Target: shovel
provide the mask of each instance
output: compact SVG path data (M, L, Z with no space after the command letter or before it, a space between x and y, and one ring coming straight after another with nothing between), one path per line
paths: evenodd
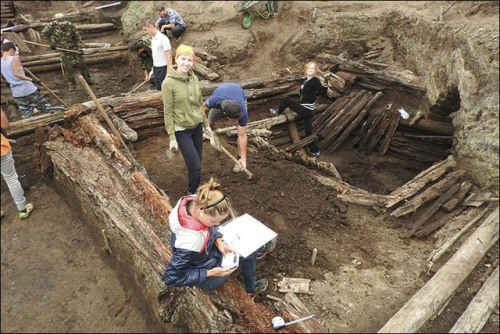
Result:
M489 191L485 193L472 193L464 200L463 205L468 206L472 206L477 207L481 206L484 202L498 202L500 198L496 197L492 197L492 195Z
M222 145L218 137L214 132L213 134L214 138L214 142L212 145L213 147L219 151L221 151L223 152L229 157L237 164L239 164L239 161ZM253 174L247 169L244 170L244 171L247 175L249 179L253 178Z
M150 80L145 80L125 95L130 95L134 92L139 88L141 87L149 81Z
M68 52L70 53L81 54L79 51L73 50L62 48L56 47L56 51L57 50ZM27 43L36 45L50 48L50 45L42 44L25 40L22 40Z

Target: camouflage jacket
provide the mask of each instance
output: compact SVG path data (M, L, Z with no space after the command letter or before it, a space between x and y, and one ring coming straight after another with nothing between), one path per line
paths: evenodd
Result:
M138 55L134 53L132 53L134 57L140 61L140 63L141 69L149 71L153 68L153 61L151 47L151 36L143 36L139 41L141 44L143 48L143 52L142 53Z
M83 44L80 36L75 26L69 21L65 21L60 23L53 21L43 29L42 33L43 37L51 43L56 45L57 47L75 50L80 50Z

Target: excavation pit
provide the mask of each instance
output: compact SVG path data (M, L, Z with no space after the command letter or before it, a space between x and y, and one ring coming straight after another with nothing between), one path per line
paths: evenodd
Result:
M425 115L416 123L445 122L453 128L452 136L400 124L386 153L379 155L380 141L370 150L360 150L361 139L350 148L346 148L363 126L361 121L338 149L325 148L319 160L333 164L348 185L375 195L386 196L432 165L453 155L476 189L496 191L494 139L498 139L498 128L492 126L498 94L493 94L492 75L482 60L489 58L488 66L498 65L498 51L489 44L498 40L498 22L494 31L484 29L479 39L455 12L457 22L439 24L431 21L439 6L428 3L416 6L422 13L406 15L398 12L380 14L380 7L365 2L353 4L329 4L283 3L282 20L293 20L312 39L298 33L273 34L271 28L280 29L280 19L255 21L251 31L241 31L237 15L216 15L213 32L194 3L174 5L178 11L185 10L200 18L182 39L219 56L219 67L214 67L222 76L221 81L255 78L265 70L267 79L276 79L270 74L273 70L282 78L291 74L301 76L300 69L311 54L339 55L346 50L345 59L357 62L379 72L384 72L384 66L362 63L362 56L372 51L369 61L389 64L393 59L422 79L423 93L386 89L371 111L384 110L390 102L394 112L401 106L412 115L408 122L421 110ZM389 215L404 202L390 209L346 202L337 196L344 192L318 181L317 176L335 180L334 176L269 149L250 143L248 168L257 176L252 180L231 172L232 162L205 142L202 178L216 177L240 214L248 212L279 232L278 248L258 263L258 276L272 279L268 294L282 298L273 288L282 277L311 278L311 294L298 296L329 331L377 331L431 277L426 272L427 257L440 241L462 222L459 217L472 218L484 208L461 208L451 214L439 210L429 223L447 220L451 223L429 237L403 239L400 235L433 204L427 203L414 212L400 218ZM16 268L22 267L41 282L53 280L58 289L41 293L52 284L37 284L35 298L56 300L56 293L90 305L103 294L107 301L99 305L99 312L119 321L132 321L130 304L143 305L151 325L136 331L197 330L186 319L196 318L186 309L167 310L164 305L177 290L163 290L160 271L165 264L157 256L150 263L133 249L123 230L109 221L111 211L105 211L119 197L129 195L127 186L115 191L122 181L93 141L75 149L74 161L82 162L67 169L75 173L64 174L64 166L56 164L54 177L41 180L34 164L34 135L16 137L18 142L13 148L22 182L36 205L31 226L14 219L15 209L6 190L2 186L2 208L8 214L2 221L2 304L8 303L10 308L2 307L2 326L7 330L11 323L25 330L80 330L82 322L99 332L108 320L78 321L70 302L66 301L67 310L59 309L60 327L53 326L53 315L34 311L37 321L29 328L23 327L25 297L13 293L20 284L31 285L29 279L15 279ZM133 144L134 154L156 185L168 195L172 206L186 190L186 172L181 154L167 156L168 141L160 116L137 127L140 139ZM123 287L123 300L108 294L114 287L109 283L104 288L90 277L82 282L70 278L76 292L67 289L67 277L43 276L43 272L76 262L75 268L91 268L97 265L72 257L80 249L91 248L95 241L97 258L102 258L120 274L118 278L109 277ZM441 315L426 324L423 331L448 331L466 307L480 284L498 264L498 247L497 243L479 264ZM125 52L120 63L91 65L92 73L104 83L94 89L99 97L131 91L143 74ZM116 210L122 223L145 217L168 247L167 226L156 225L163 217L153 206L146 209L133 207L128 211ZM251 122L269 118L268 111L284 95L297 93L299 79L289 93L251 102ZM73 104L90 100L82 88L72 95L65 92L63 83L53 80L58 74L44 71L39 75ZM69 181L81 173L97 176L103 181L95 187L96 194L82 195L76 182ZM271 144L282 151L289 146L286 124L272 126ZM52 248L63 260L57 265L34 256L47 254L46 248ZM364 89L375 94L374 82L351 85L352 93ZM483 331L498 331L498 315L492 315ZM229 10L211 3L205 11L229 14ZM33 257L13 260L27 244ZM66 242L52 243L52 239L65 240L76 225L80 234ZM257 303L273 311L272 300L260 296ZM457 3L448 14L459 8L464 14L475 6ZM331 63L320 57L317 61L324 73L331 68ZM229 149L235 153L234 137L223 135ZM315 266L310 263L313 248L319 250ZM316 6L318 15L315 22L306 20ZM488 18L482 3L475 15ZM123 66L131 70L125 78L117 74ZM244 318L228 309L236 324ZM56 219L59 211L72 219ZM233 287L238 287L241 277L236 274ZM151 324L151 317L158 318L161 325ZM458 48L465 40L474 46ZM331 104L333 100L323 99L317 103ZM150 108L149 113L158 112L158 105ZM126 114L114 106L118 117ZM368 18L354 13L368 11ZM109 41L108 37L102 36L94 41ZM96 196L101 185L105 195ZM90 292L97 285L103 292ZM237 28L240 38L231 38ZM409 150L415 143L420 144L417 150ZM91 152L96 160L85 158ZM143 297L134 300L133 292ZM370 58L380 51L380 58ZM148 249L151 240L142 244ZM220 128L232 125L222 122ZM118 42L123 37L112 35ZM59 136L51 142L64 140ZM62 195L52 194L54 188ZM55 231L51 224L59 224Z

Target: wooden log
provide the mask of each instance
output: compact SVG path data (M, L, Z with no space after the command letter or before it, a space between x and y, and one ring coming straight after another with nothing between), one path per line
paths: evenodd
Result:
M239 325L249 332L270 332L266 320L272 318L272 313L263 306L250 300L240 284L233 277L220 288L207 293L197 288L166 288L162 279L165 268L172 256L170 245L171 232L168 227L168 215L172 208L167 197L161 194L150 181L144 168L131 156L116 147L116 143L93 115L87 115L79 118L76 125L73 129L76 133L65 130L65 138L58 137L44 144L54 165L54 176L60 187L75 201L98 234L105 229L113 256L128 260L123 265L123 274L138 282L137 286L149 302L153 312L160 320L160 324L167 323L195 332L231 331L233 320L225 320L221 317L224 309L229 309L237 315L245 315L234 320L234 325ZM88 161L92 161L92 168L88 168Z
M443 193L449 189L457 180L465 174L465 170L457 170L452 172L447 175L440 181L434 184L424 191L416 196L412 199L391 213L391 216L395 217L399 217L416 211L419 207L428 202L438 197Z
M367 146L367 152L371 152L379 142L382 137L383 137L391 123L394 117L394 113L390 113L382 112L384 116L381 120L380 124L374 133L371 137L370 141Z
M365 206L373 206L378 204L382 201L387 199L387 195L374 194L360 188L353 186L348 183L343 181L340 179L337 180L322 176L313 176L314 179L321 184L327 186L334 188L339 193L336 197L346 202L352 203Z
M464 198L472 187L472 183L469 181L465 181L461 184L460 189L456 195L455 195L442 206L442 210L445 212L450 213L455 210L455 209Z
M367 91L365 90L360 90L349 102L336 113L334 117L328 120L324 127L324 130L323 130L317 134L321 138L325 138L328 134L331 129L331 126L339 119L348 111L352 109L367 93Z
M21 136L25 134L31 133L40 126L45 126L47 125L59 123L64 121L65 114L64 111L54 111L53 113L49 113L38 115L25 119L17 121L11 122L9 127L6 131L8 136L14 138Z
M379 91L375 95L365 106L358 114L354 120L350 119L345 123L348 125L334 143L332 147L333 151L337 150L340 146L347 138L351 133L364 118L367 113L377 101L383 94L383 93Z
M329 122L331 125L323 130L321 135L325 137L320 141L320 149L326 149L334 142L338 135L338 134L342 132L347 124L348 123L357 116L357 115L368 103L372 98L372 92L367 92L361 99L342 115L341 116L339 111L336 122Z
M88 57L84 57L83 61L86 65L90 65L109 62L113 61L117 61L122 58L126 56L126 52L112 52L114 53L105 54L89 55ZM42 65L34 66L30 66L31 72L38 73L59 70L60 68L60 63L54 63L56 64Z
M383 140L380 146L379 153L379 155L384 155L387 151L394 135L399 124L400 116L398 112L396 111L392 111L391 109L392 114L392 118L389 125Z
M385 203L385 207L389 208L393 206L403 200L415 194L416 193L427 184L434 181L440 177L450 169L455 167L456 163L454 160L452 154L446 159L433 165L427 169L421 172L417 175L411 180L400 187L391 192L389 200Z
M485 325L493 311L498 308L499 298L499 267L497 266L493 273L489 277L469 304L467 308L451 329L449 333L479 333Z
M400 125L416 129L430 132L435 133L441 135L453 136L454 132L454 128L451 123L434 121L433 120L419 119L415 124L411 125L409 120L400 119Z
M217 80L220 76L216 73L210 69L199 62L194 62L193 65L193 71L200 76L205 79L211 80L212 81Z
M352 92L346 96L341 97L335 100L325 111L320 118L313 121L313 128L315 132L319 135L333 118L336 117L337 113L344 108L349 101L356 95Z
M7 39L13 43L18 47L21 54L26 54L24 53L32 54L33 52L27 44L22 40L26 39L21 35L22 33L18 34L14 32L3 32L4 35L6 39Z
M292 153L298 150L307 146L313 142L318 137L314 134L311 135L306 137L290 146L285 149L286 152L288 152Z
M423 228L422 228L427 222L439 209L443 204L451 198L454 194L458 192L460 188L460 184L455 184L444 193L437 201L433 202L431 206L425 210L422 214L413 224L410 230L406 232L401 236L404 238L409 238L414 235L418 238L424 237L428 235L443 225L444 225L445 221L443 220L437 222L437 223L429 225Z
M448 262L383 326L378 332L381 333L413 333L418 332L423 325L434 315L441 309L452 296L456 290L472 271L491 247L497 242L499 235L499 212L498 207L495 210L485 221L464 243Z
M485 208L468 223L457 233L432 252L428 258L428 266L427 266L429 273L435 264L441 257L453 244L457 240L465 233L478 221L482 218L488 209L489 208Z
M368 150L374 138L379 138L379 131L385 130L385 126L387 126L386 117L387 119L387 114L379 110L374 110L370 115L369 119L368 119L366 124L371 124L366 128L366 132L361 134L362 137L357 150L360 152L363 151Z
M309 316L312 314L307 308L293 292L288 292L285 296L285 303L279 302L275 303L275 305L278 310L282 315L283 319L288 322L301 318ZM311 333L328 333L328 330L319 323L315 317L311 318L285 327L285 328L292 332Z

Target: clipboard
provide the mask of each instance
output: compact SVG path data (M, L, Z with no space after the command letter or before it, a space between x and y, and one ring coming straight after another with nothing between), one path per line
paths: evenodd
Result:
M246 258L268 242L277 236L277 233L273 231L265 225L247 213L220 226L217 230L224 236L224 242L233 248L238 254L244 258Z

